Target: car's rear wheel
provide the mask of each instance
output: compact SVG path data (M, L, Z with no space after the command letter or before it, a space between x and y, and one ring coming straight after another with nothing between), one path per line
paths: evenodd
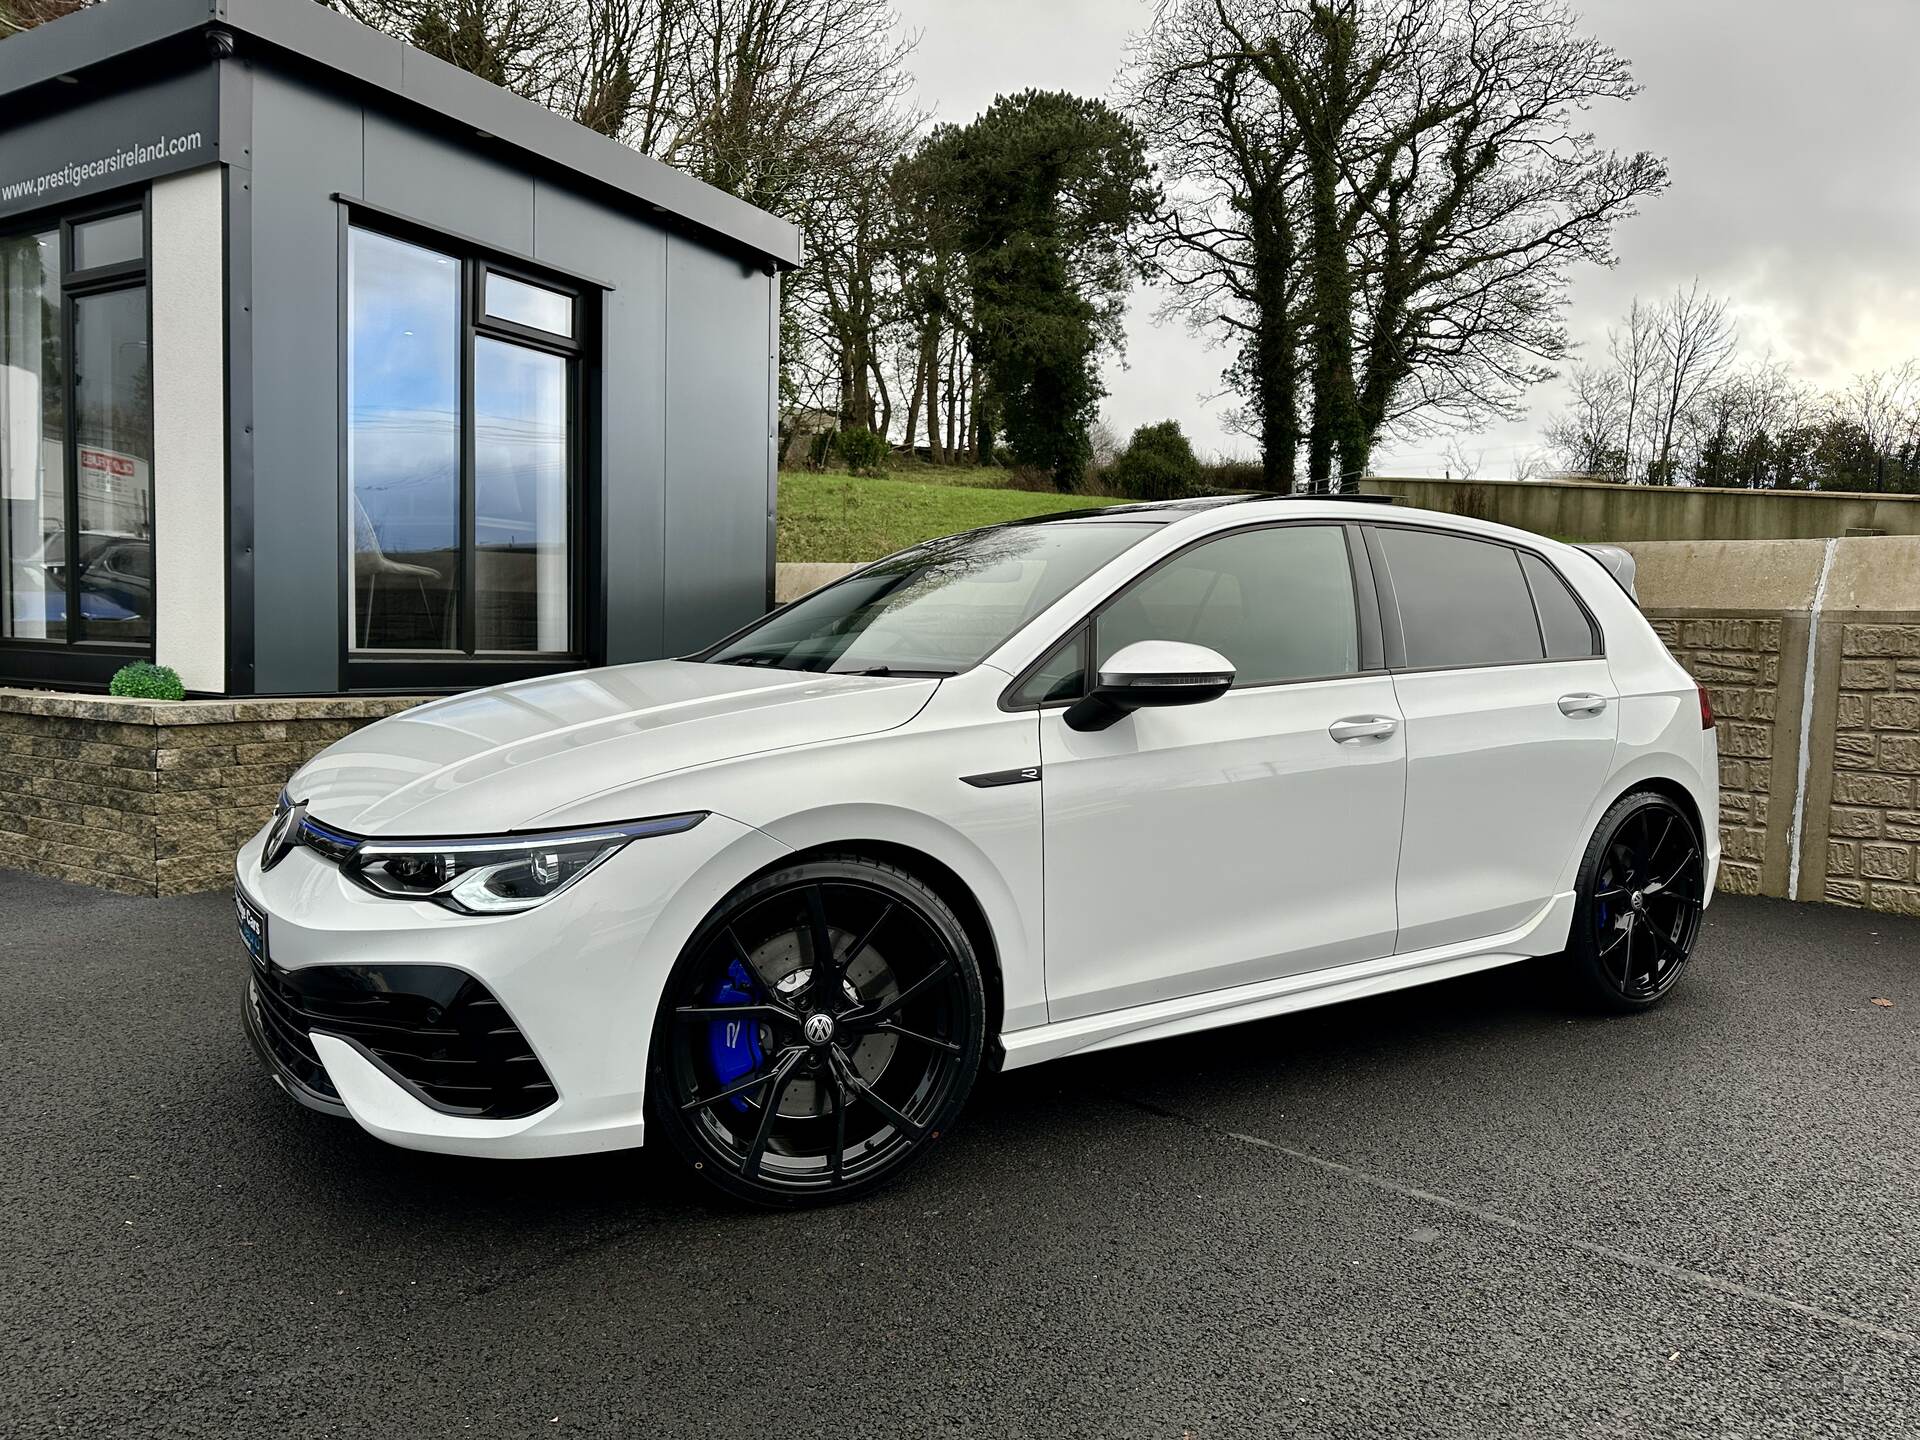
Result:
M1604 815L1582 861L1569 955L1574 981L1585 998L1607 1009L1630 1011L1650 1007L1671 990L1685 968L1696 940L1705 899L1705 849L1690 813L1665 794L1638 791L1619 800Z
M891 1179L920 1157L948 1129L974 1085L985 1045L985 1001L979 962L965 928L937 894L912 874L864 856L835 856L797 864L749 882L724 901L683 952L667 984L651 1050L649 1100L653 1121L701 1176L736 1196L773 1206L845 1199Z

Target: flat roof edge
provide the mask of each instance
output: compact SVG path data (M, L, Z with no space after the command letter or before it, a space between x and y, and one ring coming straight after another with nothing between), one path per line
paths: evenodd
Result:
M617 191L787 269L799 265L803 252L800 230L791 223L324 6L309 0L109 0L0 44L0 96L41 85L197 30L217 26L436 115L585 180Z

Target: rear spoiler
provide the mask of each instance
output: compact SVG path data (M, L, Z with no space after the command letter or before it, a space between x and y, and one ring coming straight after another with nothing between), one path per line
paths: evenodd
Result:
M1638 603L1636 584L1636 563L1632 554L1620 546L1605 544L1579 544L1577 548L1593 556L1628 595Z

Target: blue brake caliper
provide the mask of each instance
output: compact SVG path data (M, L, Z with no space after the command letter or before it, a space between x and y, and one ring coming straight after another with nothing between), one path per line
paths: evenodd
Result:
M736 1020L716 1020L709 1026L708 1041L710 1060L722 1090L760 1070L763 1060L756 1023L749 1016ZM744 965L737 959L730 963L726 976L716 988L710 1003L717 1005L749 1005L756 1001L754 982ZM733 1096L729 1102L738 1112L745 1113L749 1108L747 1094Z

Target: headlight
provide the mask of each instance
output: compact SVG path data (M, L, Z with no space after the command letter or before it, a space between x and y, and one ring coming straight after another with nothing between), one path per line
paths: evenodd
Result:
M389 898L426 900L473 915L511 913L534 908L569 887L636 838L683 832L707 817L699 812L572 831L445 840L361 841L341 864L344 873L363 887Z

